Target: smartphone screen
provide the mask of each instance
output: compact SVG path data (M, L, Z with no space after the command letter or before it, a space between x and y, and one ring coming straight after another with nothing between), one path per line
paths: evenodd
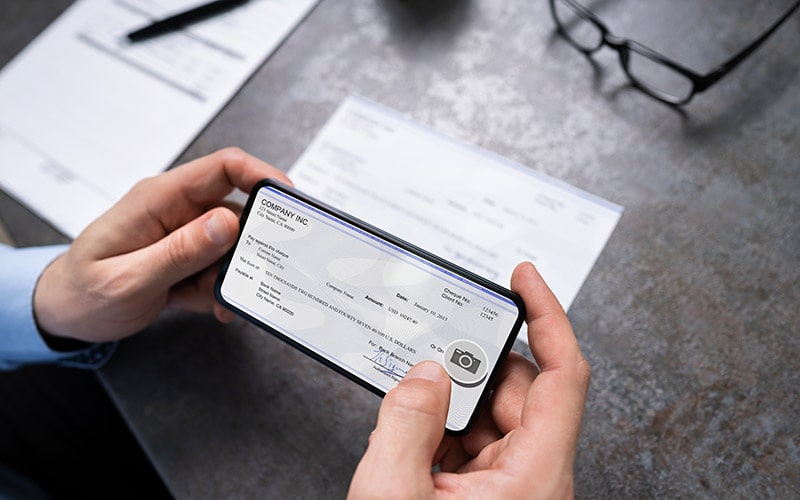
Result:
M397 384L415 363L432 359L444 366L452 381L450 407L446 428L452 433L466 432L489 393L494 376L507 355L524 318L524 307L518 295L273 180L260 182L252 192L243 215L239 240L225 259L216 286L217 299L232 310L382 396Z

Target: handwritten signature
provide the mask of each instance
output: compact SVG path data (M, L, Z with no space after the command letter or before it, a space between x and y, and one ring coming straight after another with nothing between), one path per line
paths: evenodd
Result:
M406 375L408 370L403 368L394 361L389 352L383 349L374 349L372 358L365 355L363 356L377 365L378 372L391 377L397 380L402 379Z

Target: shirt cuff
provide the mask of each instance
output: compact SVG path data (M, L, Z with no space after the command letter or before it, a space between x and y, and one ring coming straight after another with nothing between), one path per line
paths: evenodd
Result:
M33 309L33 294L40 275L43 271L54 259L67 250L67 245L14 249L0 246L0 273L2 284L0 288L0 369L12 369L27 363L56 363L60 365L91 369L99 367L113 354L116 343L93 344L82 350L63 352L54 351L47 346L40 334L35 321Z

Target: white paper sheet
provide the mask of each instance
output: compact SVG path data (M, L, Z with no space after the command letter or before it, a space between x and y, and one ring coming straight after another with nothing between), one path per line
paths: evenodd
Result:
M506 287L516 263L526 260L535 264L565 309L569 308L622 214L622 207L477 147L461 142L360 97L350 97L344 101L289 172L297 188L334 206Z
M254 0L238 8L180 31L129 45L123 35L154 20L199 4L200 0L78 0L0 72L0 186L72 238L123 195L137 181L168 168L179 155L266 58L319 0Z

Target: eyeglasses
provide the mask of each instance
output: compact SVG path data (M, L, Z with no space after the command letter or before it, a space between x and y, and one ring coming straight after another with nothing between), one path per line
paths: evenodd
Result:
M689 102L694 95L705 90L720 80L750 55L800 7L800 0L796 2L762 35L727 61L703 76L676 62L637 42L615 36L608 29L590 10L573 0L550 0L551 12L556 24L558 32L572 45L588 56L606 45L618 53L622 67L634 86L650 96L671 105L683 105Z

